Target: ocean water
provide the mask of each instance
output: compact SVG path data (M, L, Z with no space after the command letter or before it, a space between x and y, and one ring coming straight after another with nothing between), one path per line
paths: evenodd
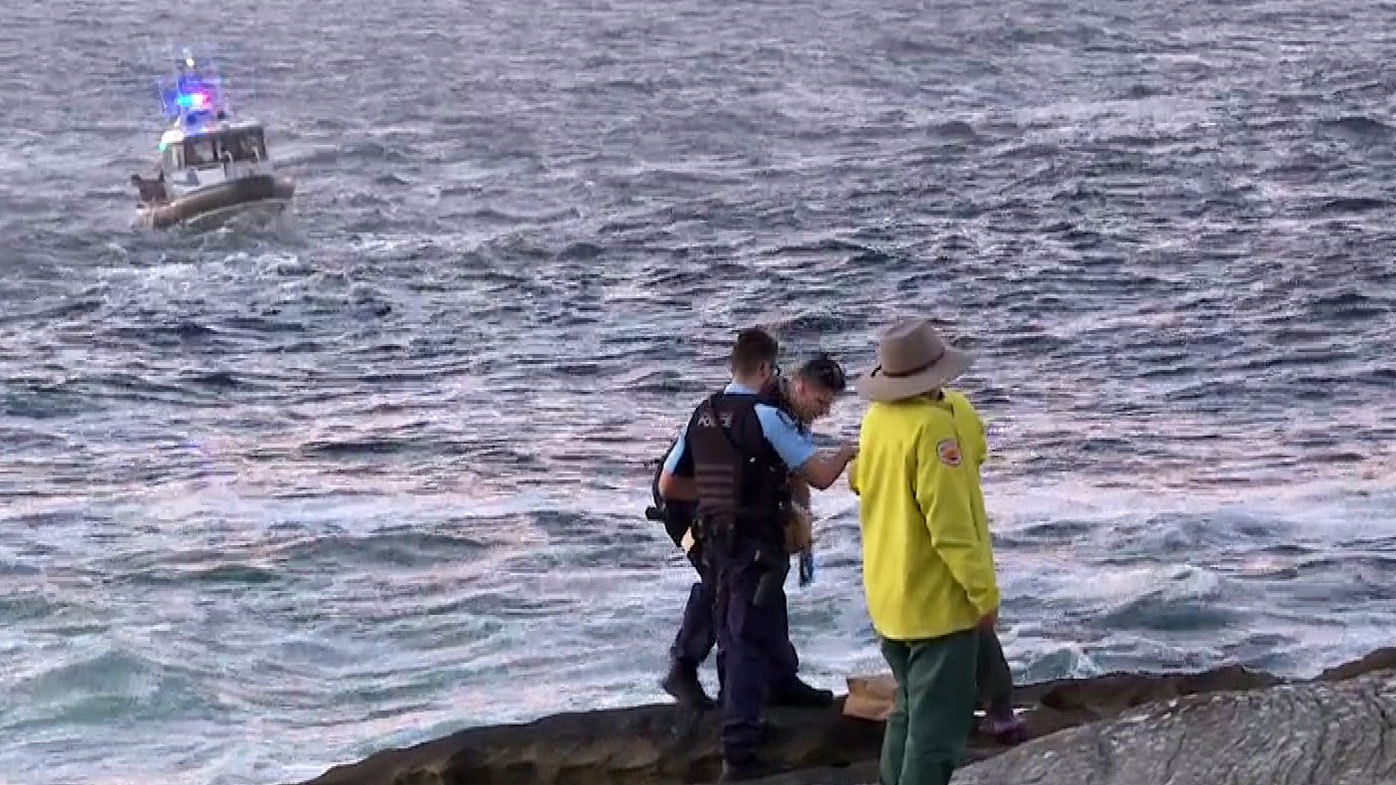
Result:
M1304 677L1390 642L1396 619L1396 193L1396 106L1390 9L1356 0L1217 3L1049 2L538 2L21 0L6 7L0 38L0 678L0 782L267 785L315 777L328 766L472 725L654 700L691 573L657 525L642 518L654 461L702 394L725 380L724 354L737 327L760 321L779 331L788 364L829 349L857 374L870 367L877 331L901 314L928 314L978 359L963 385L989 422L993 457L984 474L1004 602L1001 633L1016 676L1027 681L1124 669L1189 670L1235 662ZM163 45L206 44L220 62L237 109L266 121L271 149L298 186L294 215L277 226L158 235L133 228L129 174L149 165L162 123L153 89ZM789 589L793 631L807 679L838 690L850 674L882 669L862 601L855 501L842 483L814 499L820 519L817 581ZM862 406L846 397L818 427L822 444L854 434Z

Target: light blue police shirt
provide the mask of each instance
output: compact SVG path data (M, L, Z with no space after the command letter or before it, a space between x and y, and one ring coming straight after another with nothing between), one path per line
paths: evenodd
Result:
M783 461L792 471L804 464L816 452L811 436L800 430L794 419L775 407L764 403L758 403L754 408L762 429L763 435ZM664 462L664 471L673 474L686 449L686 437L687 424L686 422ZM756 395L758 391L731 381L724 389L724 393Z

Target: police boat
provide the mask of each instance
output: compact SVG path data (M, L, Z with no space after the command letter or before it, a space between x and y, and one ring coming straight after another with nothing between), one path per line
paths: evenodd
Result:
M138 221L155 230L180 225L197 228L221 224L236 216L252 213L275 217L286 210L295 191L294 181L278 173L268 151L263 124L253 119L234 119L216 74L207 63L198 61L186 50L171 86L161 85L162 110L172 122L159 140L155 177L145 178L133 173L130 180L139 192Z

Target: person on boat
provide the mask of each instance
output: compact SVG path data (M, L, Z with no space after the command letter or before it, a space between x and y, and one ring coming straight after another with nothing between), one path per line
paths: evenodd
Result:
M834 453L819 454L797 417L776 407L771 388L777 374L778 342L763 329L742 329L732 350L730 384L698 405L672 448L655 483L662 499L693 501L695 539L701 544L700 583L690 595L689 612L697 623L712 608L717 640L723 717L721 748L724 782L752 779L782 770L757 756L762 710L773 692L801 689L792 669L793 650L788 641L788 620L782 583L789 567L784 524L792 497L792 479L820 489L830 488L856 453L856 446L847 443ZM676 640L674 683L695 686L697 666L684 657L684 630ZM815 386L799 378L790 388L793 397L809 392L820 400L808 410L826 412L833 393L814 393ZM712 585L711 602L703 594L703 584ZM701 694L701 687L680 694Z
M135 173L131 174L131 182L137 187L141 204L161 204L167 202L169 198L165 183L165 177L162 169L156 178L146 179Z
M979 646L983 633L994 629L1000 600L978 471L988 451L982 420L966 396L945 386L969 368L972 356L947 344L926 319L907 319L896 324L881 336L877 365L854 384L860 396L870 402L861 422L859 458L849 470L849 488L858 496L863 548L863 579L869 615L897 685L893 711L887 720L880 761L880 782L947 785L962 756L974 722Z

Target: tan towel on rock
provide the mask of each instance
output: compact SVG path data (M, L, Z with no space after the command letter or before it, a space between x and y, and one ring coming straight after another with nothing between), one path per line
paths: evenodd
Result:
M848 693L843 710L844 715L875 721L885 721L893 710L897 686L894 677L889 673L867 676L856 676L846 677Z

